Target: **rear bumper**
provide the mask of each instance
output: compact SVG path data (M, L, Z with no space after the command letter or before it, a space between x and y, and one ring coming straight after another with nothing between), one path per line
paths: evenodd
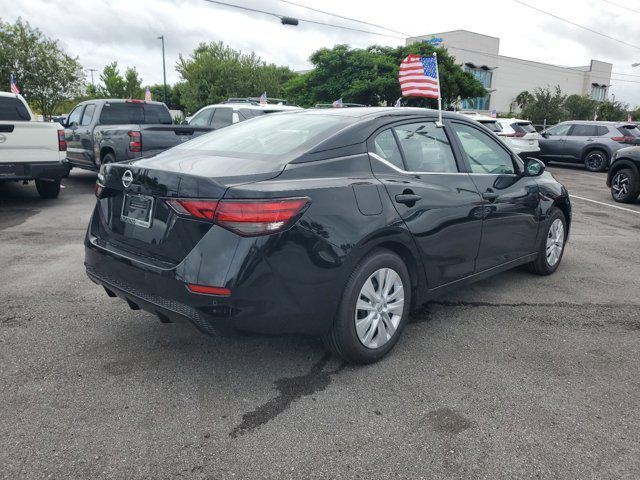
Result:
M41 179L54 180L60 180L67 174L69 166L66 160L50 162L0 163L0 181Z

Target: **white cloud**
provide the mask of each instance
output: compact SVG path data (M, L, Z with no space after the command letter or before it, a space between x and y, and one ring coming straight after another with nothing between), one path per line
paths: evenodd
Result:
M145 83L160 83L162 79L162 64L159 35L166 36L167 80L172 83L180 79L174 68L180 53L188 56L200 42L222 41L237 49L255 52L265 60L297 69L308 68L308 56L319 48L344 43L360 47L374 43L390 45L402 44L403 40L302 23L298 27L284 26L274 17L215 5L204 0L67 0L63 3L44 0L23 0L16 2L1 0L0 18L10 22L20 16L49 36L55 38L87 68L100 68L116 59L121 67L136 66ZM308 0L295 0L300 3L379 24L414 35L458 29L465 29L500 37L502 54L543 62L568 65L587 65L592 58L614 63L614 72L640 74L640 68L632 69L629 64L640 61L640 51L603 38L528 9L514 2L480 2L473 0L446 2L399 0L392 2L325 0L321 3ZM543 0L535 2L535 6L633 43L638 43L636 14L597 0L568 0L564 2ZM275 0L227 0L231 3L287 15L367 29L367 27L306 10ZM640 83L613 81L612 91L618 100L640 105ZM629 80L640 82L640 77L623 77Z

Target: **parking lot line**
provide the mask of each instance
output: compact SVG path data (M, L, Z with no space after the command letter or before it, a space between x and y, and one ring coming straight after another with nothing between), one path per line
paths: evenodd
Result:
M622 207L604 202L594 200L583 197L570 194L570 197L590 202L597 204L606 206L620 210L633 213L640 215L640 211L638 211L631 209Z

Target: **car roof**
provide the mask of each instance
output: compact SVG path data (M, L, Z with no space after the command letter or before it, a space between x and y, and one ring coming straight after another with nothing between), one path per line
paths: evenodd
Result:
M266 110L277 111L302 110L302 108L297 106L273 104L261 105L252 104L247 102L226 102L222 103L207 105L201 108L224 108L222 107L230 108L240 108L252 110Z
M332 115L357 118L370 118L394 116L416 116L437 117L438 111L433 109L414 107L357 107L341 108L338 107L334 108L308 109L302 109L291 113L310 115ZM458 119L463 118L467 120L471 118L454 112L444 111L442 113L443 118L451 118Z
M507 123L507 122L511 123L516 122L528 123L532 123L531 121L526 119L510 118L499 118L498 121Z
M0 92L0 96L3 97L7 97L22 98L22 96L18 94L16 94L12 92Z
M617 121L609 121L577 120L571 120L565 121L560 123L567 124L582 124L589 125L591 124L596 125L615 126L626 125L630 125L635 124L635 122Z

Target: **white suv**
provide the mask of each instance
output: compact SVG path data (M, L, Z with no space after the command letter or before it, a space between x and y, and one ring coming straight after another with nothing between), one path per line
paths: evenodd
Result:
M517 153L522 157L530 155L535 156L540 152L539 141L539 135L530 121L513 118L500 118L495 119L500 127L500 131L496 132L499 137Z
M205 106L196 112L188 121L189 126L208 128L215 130L258 116L274 112L296 110L300 110L300 107L285 104L284 101L262 105L255 99L244 99L230 98L227 102Z

